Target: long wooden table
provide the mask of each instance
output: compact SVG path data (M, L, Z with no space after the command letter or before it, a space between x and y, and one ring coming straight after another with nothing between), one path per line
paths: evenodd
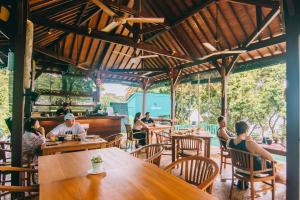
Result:
M154 200L173 199L171 200L183 199L187 200L194 199L208 200L209 199L218 199L207 193L204 192L176 177L162 170L151 164L142 161L116 148L107 148L103 149L77 152L72 153L60 154L39 157L39 192L41 200L66 200L70 199L85 200L99 199L104 200ZM103 165L106 170L106 174L98 175L87 175L87 170L91 168L90 158L96 155L101 155L104 161Z
M96 140L78 141L65 141L56 145L48 145L42 146L42 155L49 155L54 154L59 152L78 151L82 150L95 149L104 148L106 145L107 141L101 138L100 138L95 141Z
M203 139L205 144L204 149L205 150L204 155L205 157L210 158L210 152L211 140L212 136L208 133L203 131L200 131L193 135L201 139ZM173 134L172 136L171 134L172 144L172 161L173 163L176 159L177 150L176 152L177 145L177 141L179 138L185 136L183 135L179 135Z
M284 156L286 156L286 148L285 148L280 144L270 144L272 145L265 144L261 144L263 148L273 154Z

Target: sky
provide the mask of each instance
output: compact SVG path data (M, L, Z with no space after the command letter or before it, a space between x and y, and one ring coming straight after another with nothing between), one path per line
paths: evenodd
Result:
M102 93L102 94L109 93L113 93L117 95L118 96L123 96L125 95L128 88L129 87L124 85L118 84L103 84L104 90Z

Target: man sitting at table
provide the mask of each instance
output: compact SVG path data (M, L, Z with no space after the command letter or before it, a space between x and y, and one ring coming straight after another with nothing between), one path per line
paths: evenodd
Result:
M224 117L223 116L219 116L217 120L219 125L219 128L217 132L217 135L219 139L222 139L222 144L225 148L226 146L226 141L231 138L236 136L228 130L226 126L226 122Z
M59 116L66 115L68 113L72 113L72 110L70 108L68 103L64 102L63 105L63 107L62 107L57 110L56 115Z
M68 113L64 116L64 120L65 122L57 126L47 134L47 137L50 138L52 134L53 135L57 136L67 134L86 134L85 130L84 129L80 124L75 122L75 118L73 114L72 113Z
M146 112L145 115L145 117L141 119L141 121L147 124L153 124L154 122L154 121L150 116L150 112Z

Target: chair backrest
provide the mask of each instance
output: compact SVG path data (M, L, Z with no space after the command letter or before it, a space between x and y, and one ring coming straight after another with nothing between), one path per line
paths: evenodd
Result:
M4 141L0 141L0 161L1 159L3 163L4 163L8 162L7 158L8 160L7 154L10 153L11 153L11 144L8 142Z
M182 136L177 139L178 142L178 146L179 150L202 150L202 144L203 140L200 138L196 136L192 135L184 135L186 136Z
M266 161L266 160L261 157L261 156L244 151L239 150L230 148L228 148L232 161L232 167L238 169L245 171L248 171L250 174L254 172L258 173L263 172L272 171L273 169L273 167L271 168L267 168ZM254 157L260 158L261 160L261 165L260 170L254 170ZM274 163L270 161L272 166L275 166L274 165Z
M170 142L171 139L170 134L169 132L160 131L155 133L156 135L157 144L165 144L169 142Z
M218 137L220 145L220 150L223 151L228 151L226 145L227 141L219 137Z
M161 144L149 144L151 145L147 145L140 148L131 153L133 156L138 158L143 159L147 162L152 163L158 166L160 165L160 162L161 156L164 150L164 146Z
M191 184L195 185L196 186L202 190L206 190L206 191L211 193L212 186L218 174L219 169L217 164L212 160L208 158L200 156L193 156L189 157L186 157L182 159L180 159L172 163L164 169L167 171Z
M104 139L108 142L106 146L107 147L116 147L120 148L121 140L123 135L120 133L119 134L115 134L107 137L105 138Z
M125 124L125 127L127 135L127 139L132 139L133 137L133 133L132 126L129 124Z

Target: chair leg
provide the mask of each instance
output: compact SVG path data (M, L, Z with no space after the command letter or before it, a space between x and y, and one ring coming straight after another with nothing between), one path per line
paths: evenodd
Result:
M222 175L222 170L223 158L221 153L221 157L220 168L220 175Z
M272 200L275 200L275 186L276 188L275 183L275 179L272 179L271 183L272 181Z
M125 148L125 152L127 152L128 144L128 140L127 138L126 142L125 146L126 144Z
M251 187L251 200L254 200L255 198L255 193L254 186L254 182L252 181L250 181Z
M131 141L131 151L132 153L133 143L135 142Z
M234 181L234 177L232 173L232 181L230 191L229 199L231 200L232 198L233 189Z

